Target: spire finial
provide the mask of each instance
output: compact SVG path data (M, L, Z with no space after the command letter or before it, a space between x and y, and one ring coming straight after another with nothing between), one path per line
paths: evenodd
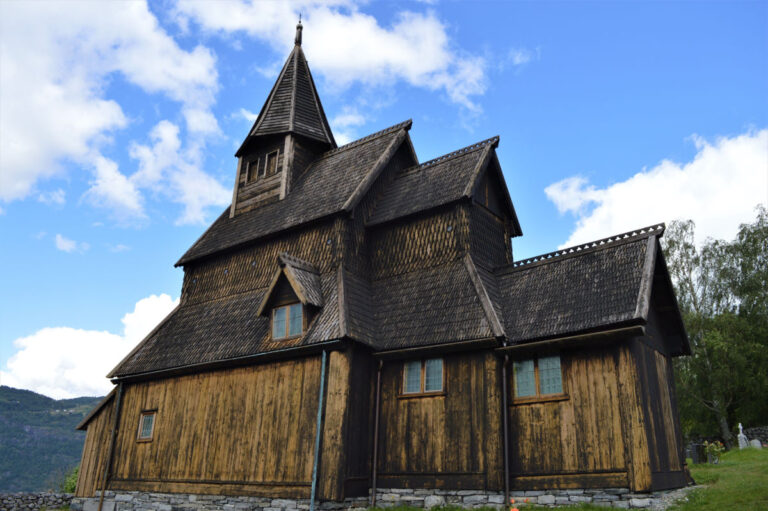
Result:
M301 46L302 42L302 29L303 27L301 21L301 13L299 16L299 21L296 27L295 45L297 46Z

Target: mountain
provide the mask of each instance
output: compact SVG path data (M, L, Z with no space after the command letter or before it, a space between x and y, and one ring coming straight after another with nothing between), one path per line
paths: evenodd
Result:
M31 391L0 386L0 492L35 491L54 489L65 473L79 463L85 437L85 432L75 430L75 426L103 398L99 397L83 397L71 399L55 400Z

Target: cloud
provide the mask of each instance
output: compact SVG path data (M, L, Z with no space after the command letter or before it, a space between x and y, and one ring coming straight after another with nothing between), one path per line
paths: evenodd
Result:
M131 249L131 247L123 244L118 244L116 245L109 245L108 247L111 252L118 253L127 251Z
M486 61L481 57L459 49L449 36L447 27L430 11L424 13L401 11L394 14L394 23L383 27L373 16L360 12L356 4L347 0L284 2L239 1L222 3L181 0L176 5L176 18L182 27L193 21L208 31L221 34L244 33L269 44L282 55L287 55L293 44L295 23L300 12L305 20L305 26L303 46L310 57L313 71L324 76L332 85L343 88L355 83L378 87L402 81L416 87L443 91L451 101L473 111L480 110L475 98L486 91Z
M103 331L87 330L68 327L46 327L29 336L16 339L13 344L18 350L7 362L7 371L0 371L0 379L3 385L32 390L56 399L107 394L113 385L104 377L142 338L178 304L179 300L174 300L167 294L149 296L138 301L132 311L124 315L122 322L124 326L122 335Z
M66 201L66 192L60 188L54 191L44 192L40 193L38 197L38 201L47 205L64 205Z
M90 249L90 245L85 242L77 242L73 240L69 239L65 237L60 234L56 234L54 240L55 247L59 250L67 253L71 253L76 252L83 253Z
M142 196L114 162L103 155L102 150L116 131L126 127L129 121L120 104L108 96L110 82L120 77L148 94L157 94L178 103L190 136L201 137L219 134L218 125L210 110L218 90L218 78L214 53L200 45L187 49L182 48L164 30L145 2L37 2L4 2L0 25L0 150L0 201L7 202L23 199L33 193L39 181L63 174L69 162L92 173L92 187L86 197L92 204L114 210L119 218L145 218Z
M544 191L561 214L570 213L576 218L575 229L561 248L657 223L681 219L693 219L696 223L697 239L703 240L708 237L731 240L735 235L740 223L753 221L757 204L768 204L768 128L731 137L721 137L711 142L697 136L691 137L698 152L691 161L680 164L665 159L650 169L644 169L626 180L600 189L581 176L573 176L548 186Z
M522 66L540 58L540 49L532 50L525 48L511 48L508 53L508 61L515 66Z
M250 123L254 123L259 115L244 108L240 108L237 114L233 114L244 119Z
M206 210L212 206L226 206L231 201L231 193L212 177L202 170L202 157L199 145L193 144L184 148L179 137L179 127L169 121L163 120L154 127L150 134L151 145L133 144L130 150L131 157L138 161L139 168L130 178L131 184L136 187L149 189L183 206L183 211L176 223L183 224L204 223Z
M365 124L366 118L359 111L357 107L345 106L340 114L331 119L330 123L336 140L339 145L343 145L357 138L355 128Z

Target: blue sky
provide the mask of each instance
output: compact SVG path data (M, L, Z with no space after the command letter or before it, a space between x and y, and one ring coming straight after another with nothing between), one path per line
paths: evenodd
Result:
M268 93L290 48L298 11L304 15L304 49L337 140L348 141L413 117L411 137L422 162L494 135L501 137L498 155L525 235L513 242L516 259L663 221L692 217L698 224L697 236L729 237L768 200L768 7L765 2L348 2L179 2L0 2L0 382L59 396L100 393L109 386L102 376L169 310L181 289L182 271L172 265L229 202L235 171L234 153Z

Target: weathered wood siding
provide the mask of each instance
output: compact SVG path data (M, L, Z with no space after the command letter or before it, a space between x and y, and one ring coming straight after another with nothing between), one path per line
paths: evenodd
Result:
M138 489L157 491L219 494L242 494L308 497L311 480L321 360L316 356L306 358L126 385L110 484L110 489ZM151 442L136 442L140 411L157 409L154 437Z
M642 407L649 451L652 489L656 490L679 486L685 483L681 434L677 410L674 379L671 361L668 356L648 345L644 339L637 342L635 348L636 360L641 386L641 392L638 397Z
M483 489L500 489L503 484L499 387L499 361L492 352L445 355L444 391L442 395L418 397L402 396L403 374L403 361L387 361L382 372L381 413L378 468L379 486L384 487Z
M97 490L101 490L113 420L115 403L115 398L108 402L88 424L75 494L78 497L91 497L95 495Z
M569 398L563 400L510 405L510 453L512 486L518 488L559 488L618 487L627 485L627 465L625 459L625 442L622 432L620 386L616 359L611 351L603 348L561 352L564 388ZM512 396L512 373L510 369L509 395Z

